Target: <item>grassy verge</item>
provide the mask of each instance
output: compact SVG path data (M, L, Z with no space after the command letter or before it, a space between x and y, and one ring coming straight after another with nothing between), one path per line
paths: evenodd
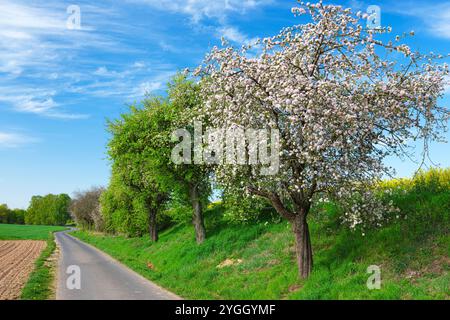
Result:
M47 263L48 258L51 256L56 248L56 244L55 242L53 233L47 238L47 245L39 257L35 262L35 267L22 291L21 298L23 300L47 300L51 297L52 293L52 283L54 279L54 270Z
M260 223L244 225L231 224L222 218L222 210L220 206L210 209L206 214L208 238L202 245L196 245L191 226L181 224L162 232L159 243L152 243L146 238L129 238L78 231L74 235L108 253L137 272L185 298L198 299L450 299L450 278L449 274L450 238L448 232L449 228L450 194L439 195L431 194L417 198L415 194L397 201L402 210L410 216L407 220L398 221L386 227L364 234L351 232L334 223L332 208L326 209L321 218L310 221L315 263L313 274L307 281L298 279L293 248L293 238L288 223ZM366 269L371 265L378 265L381 269L381 290L369 290L365 284L369 276ZM229 258L230 265L219 268Z

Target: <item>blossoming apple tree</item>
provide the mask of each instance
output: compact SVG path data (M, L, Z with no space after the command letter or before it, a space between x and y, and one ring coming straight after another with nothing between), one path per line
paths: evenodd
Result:
M222 48L214 47L196 73L203 76L202 94L204 101L203 112L208 115L214 126L221 127L237 125L248 128L277 129L280 134L280 168L272 175L262 174L257 165L219 164L216 169L216 177L223 185L238 187L252 195L267 198L279 214L291 223L296 240L296 253L300 277L307 278L313 265L312 249L307 218L314 200L326 194L342 197L351 193L363 185L369 185L392 170L382 160L391 155L401 156L406 155L410 141L422 139L426 153L429 141L439 139L448 119L448 110L438 106L438 99L443 94L448 67L438 62L440 57L413 52L406 44L401 43L403 36L387 41L383 41L391 32L390 28L369 29L365 27L366 16L335 5L325 5L321 2L314 4L301 4L292 10L295 15L300 15L309 22L284 29L277 35L237 49L226 45ZM359 219L364 210L354 206L349 216Z

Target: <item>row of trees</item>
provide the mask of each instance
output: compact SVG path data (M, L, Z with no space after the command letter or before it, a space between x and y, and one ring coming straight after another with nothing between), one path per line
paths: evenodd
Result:
M112 137L108 145L108 152L112 165L112 176L109 186L99 197L104 230L139 235L147 231L155 242L158 238L158 223L164 222L167 215L176 218L185 217L188 205L198 244L203 242L207 235L203 220L203 209L214 184L223 190L226 197L236 200L246 197L242 203L261 201L270 204L279 215L291 223L296 245L296 253L300 277L308 277L313 267L312 249L307 219L315 202L334 199L348 204L346 218L354 225L370 216L369 220L382 219L385 208L370 192L370 186L392 171L382 162L386 157L407 155L409 141L423 138L425 154L430 140L438 139L448 119L448 110L438 106L437 99L443 95L448 68L432 61L438 56L415 53L396 36L396 41L382 42L390 28L369 29L364 26L366 17L339 6L306 3L292 10L295 15L309 15L309 23L283 29L278 35L257 42L255 46L214 48L196 72L194 80L178 74L169 85L167 97L150 97L117 120L109 122L109 131ZM207 164L188 161L172 161L173 155L191 159L191 151L196 145L190 138L196 130L193 120L201 121L203 125L219 128L243 128L266 129L277 133L269 143L251 145L251 139L242 133L240 140L246 143L246 151L259 148L258 156L279 145L275 170L267 171L267 163L254 162L246 152L240 161L214 161ZM185 148L172 139L174 131L181 129ZM214 145L213 140L200 140L202 146ZM356 193L363 201L350 202ZM217 157L216 149L204 156Z
M25 222L25 215L26 211L21 209L11 209L5 204L1 204L0 207L0 224L24 224Z
M134 230L143 221L147 222L149 235L155 242L158 238L157 224L168 220L167 213L172 211L172 218L181 219L185 216L185 208L190 205L192 212L192 221L197 242L202 243L206 237L203 215L203 208L211 192L209 177L211 172L207 167L184 163L175 164L170 159L175 143L172 138L172 133L180 127L193 133L192 119L200 106L199 85L186 79L183 75L177 75L169 85L167 98L155 97L146 99L140 107L132 106L129 113L123 114L120 119L109 122L109 130L112 136L108 146L108 151L112 164L112 176L110 185L101 200L107 230L112 231L128 229ZM167 210L177 205L180 210ZM137 228L138 234L144 231Z
M55 195L50 194L45 196L33 196L27 210L17 209L11 209L5 204L0 205L0 224L18 224L41 225L65 225L70 219L69 207L71 203L71 198L66 194Z

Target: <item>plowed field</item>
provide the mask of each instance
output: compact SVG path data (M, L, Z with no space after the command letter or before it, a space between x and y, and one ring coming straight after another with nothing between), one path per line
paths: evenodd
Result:
M21 291L34 267L34 262L39 256L42 251L46 246L46 241L22 240L16 241L0 241L0 300L10 300L20 298Z

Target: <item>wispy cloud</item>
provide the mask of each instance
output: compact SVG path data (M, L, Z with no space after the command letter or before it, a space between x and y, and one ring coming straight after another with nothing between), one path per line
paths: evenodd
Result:
M13 86L0 87L0 102L4 102L12 105L14 110L25 113L30 113L56 119L67 119L71 120L76 119L85 119L89 117L89 115L64 112L61 108L61 105L55 102L54 98L56 91L43 88L36 88Z
M125 64L114 70L105 66L98 67L92 74L89 83L77 86L77 82L67 89L69 92L79 94L84 96L88 95L93 97L108 98L117 98L122 100L122 102L129 102L144 98L146 94L161 90L164 86L176 72L177 68L171 64L155 62L151 64L141 61L137 61L130 64ZM85 82L83 78L78 82Z
M147 81L142 83L138 86L137 90L133 91L136 96L145 96L145 95L160 89L163 87L164 83L160 81Z
M432 36L441 38L450 39L450 1L438 2L410 1L406 2L400 1L402 2L390 3L386 5L381 5L382 12L392 12L399 15L408 16L421 20L424 25L426 31Z
M254 43L257 39L258 38L251 38L247 35L242 32L237 28L232 26L224 26L219 28L218 27L217 33L218 37L223 37L228 40L235 43L242 45L250 44Z
M159 10L183 15L187 16L194 25L208 25L209 29L213 29L217 38L225 37L228 40L240 45L247 44L255 40L254 38L250 37L238 29L237 27L230 24L229 19L230 15L244 15L275 2L272 0L217 0L213 1L207 0L192 0L188 1L182 0L128 0L135 3L139 3L151 6ZM174 47L162 40L160 43L161 48L166 51L175 51Z
M450 39L450 3L444 5L440 8L433 9L437 11L431 14L431 17L425 18L432 34L443 38Z
M176 46L172 45L166 41L164 40L160 40L159 42L159 46L160 46L162 50L169 52L179 52L180 50Z
M135 100L144 97L149 94L162 90L167 82L169 82L171 77L175 74L175 70L170 70L172 71L167 71L156 74L143 81L128 95L128 99Z
M256 8L274 2L271 0L217 0L213 1L209 0L192 0L188 1L182 0L129 0L130 2L146 4L163 11L168 11L176 13L180 13L189 16L194 23L197 23L204 19L217 19L221 22L224 22L229 14L244 14Z
M67 104L66 96L71 96L70 100L90 98L109 98L120 99L122 103L142 97L146 93L163 90L164 85L177 70L177 66L165 63L164 53L169 53L176 55L189 49L174 44L171 40L179 40L179 35L162 35L155 31L150 34L145 25L132 25L120 5L107 6L100 4L92 5L86 0L77 1L81 9L81 30L70 30L66 29L67 5L55 0L48 0L44 3L31 2L23 0L0 0L0 96L1 108L9 108L18 112L27 113L58 119L85 119L88 115L77 112L75 103ZM246 44L254 39L229 22L229 17L247 13L272 2L272 0L220 0L216 1L194 0L185 1L179 0L127 0L135 4L139 3L144 6L188 17L194 29L201 30L218 38L222 36L237 44ZM145 40L163 50L149 57L143 44ZM131 36L144 40L138 43L129 40Z
M16 148L22 146L26 144L32 143L37 141L37 139L18 133L0 131L0 148Z
M56 53L45 40L46 37L66 35L64 15L58 14L58 10L52 10L28 6L17 1L3 0L0 4L0 46L1 50L0 61L0 71L6 73L21 74L25 68L30 67L49 65L55 57Z
M81 86L90 82L90 79L80 67L84 68L93 63L84 59L82 54L89 50L100 52L115 53L133 49L119 43L110 32L96 32L96 27L101 26L109 31L118 29L111 17L115 15L114 10L102 8L87 4L82 6L82 30L67 30L66 21L68 17L65 5L53 0L49 0L44 4L31 4L18 0L1 0L0 5L0 101L10 105L13 110L59 119L85 119L87 115L69 111L58 97L62 94L67 93L66 89L74 85ZM101 76L101 72L110 72L99 68L93 76ZM99 26L91 26L83 21L95 21ZM80 83L81 78L84 82Z

